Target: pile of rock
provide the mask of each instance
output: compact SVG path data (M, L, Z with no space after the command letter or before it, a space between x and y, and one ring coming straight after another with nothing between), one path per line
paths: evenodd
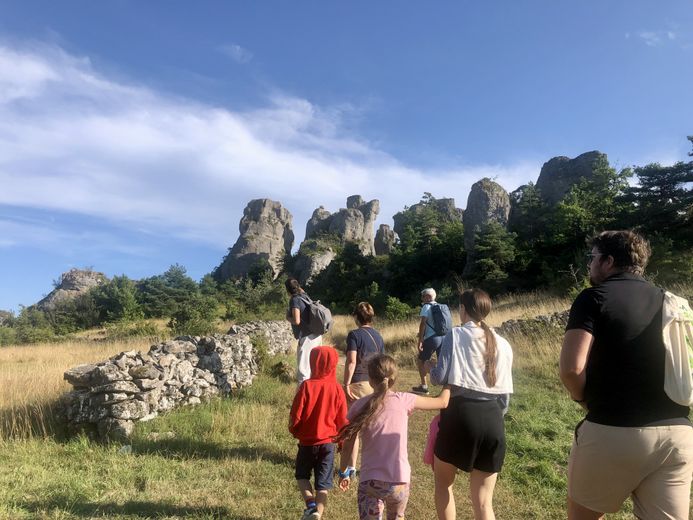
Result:
M181 337L152 346L146 355L135 351L123 352L101 363L76 366L64 373L64 378L76 389L65 396L65 411L69 428L73 431L82 431L92 434L97 433L101 439L126 439L133 431L135 422L149 420L161 413L183 405L194 405L211 396L229 394L232 390L250 385L258 370L251 338L246 334L238 333L229 335L215 335L207 337Z
M535 335L550 332L562 332L567 324L569 315L569 310L565 310L547 315L541 315L534 318L527 319L507 320L494 329L502 336L523 335Z
M245 334L250 336L257 335L266 339L268 347L267 352L270 355L286 354L295 349L296 344L291 327L287 321L272 320L268 321L252 321L238 325L234 325L229 329L228 334Z

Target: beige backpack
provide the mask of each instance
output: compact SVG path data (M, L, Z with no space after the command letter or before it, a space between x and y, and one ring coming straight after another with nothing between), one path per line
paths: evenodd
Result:
M665 348L665 368L664 389L669 398L680 405L689 406L693 405L693 311L689 305L687 300L666 290L664 297L663 308L663 336Z

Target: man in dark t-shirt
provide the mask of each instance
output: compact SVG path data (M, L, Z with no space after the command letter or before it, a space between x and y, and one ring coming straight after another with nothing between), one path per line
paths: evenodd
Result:
M673 402L664 391L664 347L662 335L662 313L663 291L641 277L651 251L644 237L630 231L604 231L592 239L588 262L591 287L581 292L572 305L560 357L560 377L573 399L584 407L588 414L576 429L568 470L568 520L601 518L603 514L618 511L628 496L633 497L634 511L638 518L687 518L693 461L693 429L688 418L689 408Z

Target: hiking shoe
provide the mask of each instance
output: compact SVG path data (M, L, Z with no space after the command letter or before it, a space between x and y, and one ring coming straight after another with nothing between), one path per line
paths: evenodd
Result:
M428 387L423 385L417 385L419 386L412 387L412 392L418 394L426 395L430 392L429 391Z
M320 519L320 515L318 512L316 507L311 507L313 508L308 508L304 510L301 520L318 520Z

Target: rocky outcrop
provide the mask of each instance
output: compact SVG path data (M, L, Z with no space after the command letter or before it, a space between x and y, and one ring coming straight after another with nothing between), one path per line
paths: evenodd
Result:
M359 194L348 197L346 207L335 213L331 213L321 206L314 211L306 226L305 240L301 245L294 261L294 270L296 276L302 284L310 283L311 279L330 264L336 255L339 248L345 244L350 243L356 244L363 254L372 255L376 253L374 243L375 234L374 225L379 212L379 202L376 198L366 203Z
M269 321L253 321L237 325L233 325L228 332L228 334L244 334L250 336L257 335L263 337L267 343L267 353L270 355L284 354L293 350L296 344L291 327L286 320L273 320Z
M563 156L554 157L545 163L542 167L536 186L540 192L543 199L550 205L554 205L561 201L571 188L582 180L592 177L595 168L603 161L608 162L607 155L595 150L581 154L573 159Z
M258 370L257 361L259 354L253 344L252 336L258 335L267 339L267 354L272 355L290 352L294 343L288 322L268 321L255 321L232 327L228 334L203 337L184 336L152 346L146 354L134 351L120 353L103 362L77 366L65 372L64 377L75 389L63 398L68 425L71 431L82 431L105 440L126 438L132 433L136 422L149 420L162 413L183 405L195 405L212 396L229 394L232 390L250 386Z
M456 207L454 198L444 198L442 199L434 199L430 201L417 203L409 207L402 212L399 212L393 216L394 225L393 230L397 235L402 236L408 217L408 213L418 214L426 208L432 208L438 213L440 222L458 222L462 221L463 215L463 210Z
M214 275L218 280L222 280L247 275L251 269L261 263L267 262L276 277L282 269L285 256L289 254L293 245L294 237L292 226L292 215L280 203L267 199L256 199L249 202L245 209L239 225L240 236L225 258L221 265L216 268Z
M0 310L0 326L4 326L8 323L11 322L14 317L14 315L11 311Z
M508 193L498 184L487 177L473 184L464 213L464 244L467 251L467 259L463 273L463 277L471 274L474 270L475 260L474 249L476 233L482 232L489 223L494 222L507 227L510 208L510 201Z
M107 277L102 273L94 271L90 269L72 269L62 274L55 289L36 304L36 307L42 310L52 310L58 303L72 299L107 281Z
M378 229L375 236L374 243L375 254L379 256L384 255L389 255L392 251L397 241L397 234L386 224L381 224Z

